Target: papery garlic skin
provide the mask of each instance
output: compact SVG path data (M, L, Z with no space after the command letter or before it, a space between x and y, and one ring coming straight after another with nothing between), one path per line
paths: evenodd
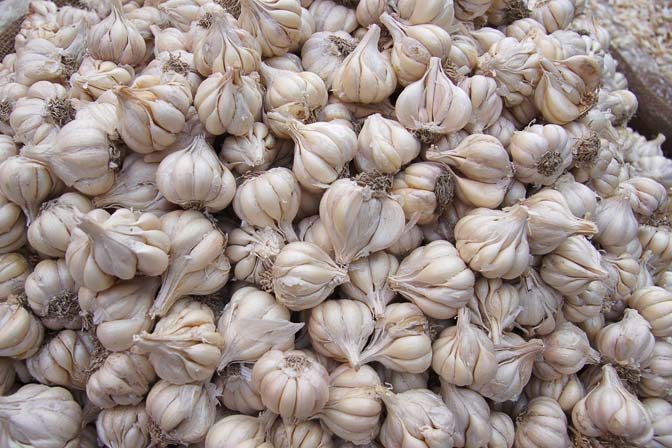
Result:
M305 242L295 242L284 246L278 255L272 268L272 284L277 300L291 310L298 311L315 307L325 300L334 290L337 286L347 281L347 270L336 264L324 251L314 244Z
M217 323L217 330L224 338L224 343L222 349L222 356L218 369L221 370L231 363L244 361L251 362L258 360L263 354L270 350L291 350L294 345L294 334L301 329L304 325L290 322L290 311L281 304L270 294L253 287L243 287L235 292L224 309Z
M204 442L205 448L232 448L240 446L248 446L252 448L262 448L264 445L265 435L261 420L255 417L234 414L225 417L219 420L209 429Z
M356 47L336 70L333 76L332 89L336 97L342 101L366 104L378 103L384 100L397 88L397 78L390 62L379 52L377 47L381 31L379 26L373 24Z
M133 345L133 336L144 331L149 331L153 325L153 321L148 314L161 283L159 278L138 276L130 280L118 282L108 289L95 293L85 288L79 288L78 298L79 304L84 315L88 317L95 326L96 337L102 346L109 351L118 352L130 349Z
M29 275L31 270L27 260L19 253L0 254L0 301L6 301L10 295L19 295L24 289L25 282Z
M315 117L322 107L326 106L328 99L328 92L323 80L316 74L309 71L292 72L288 70L276 69L262 62L260 70L261 78L266 88L264 99L264 108L267 113L275 111L303 122L310 121L311 117Z
M473 293L473 287L475 279L473 273L460 258L454 246L447 241L438 240L417 248L402 260L397 271L388 277L388 282L392 291L398 292L419 307L426 314L431 317L442 319L452 318L457 314L457 310L465 305Z
M122 64L137 65L144 59L146 50L145 41L133 23L126 18L122 9L121 0L112 0L111 11L105 19L93 26L89 33L87 46L92 56L97 59L111 61Z
M633 295L628 298L628 306L635 309L650 323L652 334L657 337L667 337L672 336L672 323L670 320L670 313L669 309L672 305L672 295L665 289L655 286L652 286L636 290Z
M98 370L92 373L86 384L86 393L89 400L95 405L105 410L120 405L136 405L142 402L145 396L156 379L156 375L151 365L145 356L128 352L111 353L104 361Z
M499 211L480 208L474 210L458 221L455 229L456 247L461 257L474 270L480 273L487 278L499 278L510 279L519 276L527 269L529 260L529 248L527 236L527 223L528 213L524 206L518 205Z
M517 420L517 424L515 442L515 447L526 448L530 448L544 445L543 446L563 448L569 446L571 442L568 435L567 423L567 419L559 404L551 398L545 397L539 397L531 400L527 406L526 410Z
M586 185L576 182L574 178L570 173L559 177L552 187L563 194L568 206L574 215L579 218L589 219L595 216L595 212L597 207L597 194Z
M239 363L235 363L228 366L215 378L214 382L221 391L218 395L218 400L227 408L245 414L254 415L265 409L258 392L253 388L251 380L252 364Z
M358 150L354 160L358 170L362 172L377 171L386 174L394 174L420 154L420 142L398 122L383 117L379 114L374 114L367 117L358 136Z
M172 385L165 381L161 380L154 385L147 396L146 403L146 411L151 420L158 428L165 439L174 443L197 443L204 440L208 431L215 423L217 401L215 395L214 387L210 384L196 384Z
M653 435L653 429L650 417L638 398L626 389L612 366L608 364L602 367L600 383L588 393L572 410L572 421L574 426L580 433L590 437L604 437L610 435L622 438L630 442L643 445L650 441Z
M517 289L513 286L504 282L500 279L492 279L478 278L474 286L475 298L471 299L468 305L473 321L478 325L486 329L491 340L496 344L500 344L502 334L513 327L516 317L521 310L519 303L519 297Z
M452 193L452 184L454 177L440 164L432 162L417 162L409 165L394 177L389 193L403 208L407 221L425 225L436 221L437 217L446 207Z
M293 45L298 42L300 38L301 18L302 14L301 5L298 0L243 0L240 5L240 14L238 22L240 27L248 31L259 42L263 57L280 56L288 52Z
M26 366L31 375L40 383L53 386L61 386L81 390L86 389L87 373L95 348L95 344L93 338L89 333L82 331L63 330L43 346L40 351L26 361Z
M603 327L598 334L596 340L596 345L601 354L612 362L625 367L635 369L646 366L650 359L654 349L655 339L651 331L651 326L636 310L629 308L625 310L624 317L619 321Z
M35 354L39 349L42 343L45 331L43 326L39 320L34 315L17 303L10 296L10 300L0 303L0 356L5 357L10 357L16 359L25 359Z
M369 257L360 259L350 264L348 268L348 273L349 281L340 286L340 291L350 298L360 301L367 305L374 315L374 317L382 316L386 305L394 299L395 293L389 286L388 277L398 271L399 263L396 257L383 251L372 253Z
M149 418L145 410L144 404L132 406L117 406L113 408L102 410L98 415L96 422L96 430L99 440L107 447L131 448L129 447L145 448L149 447L151 442L149 430Z
M68 97L67 91L63 86L46 81L39 81L30 87L23 98L18 99L12 112L9 116L9 122L14 131L14 137L17 142L32 145L50 142L62 127L74 118L73 104Z
M284 420L299 419L305 419L321 410L328 400L328 375L324 367L311 355L307 352L296 350L291 350L284 352L277 350L269 350L255 364L252 373L252 381L255 389L259 391L263 403L273 412L279 414Z

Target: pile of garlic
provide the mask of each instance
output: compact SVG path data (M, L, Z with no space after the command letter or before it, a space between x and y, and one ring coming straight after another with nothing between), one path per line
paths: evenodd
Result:
M139 448L158 446L281 448L393 448L672 447L672 202L672 162L661 154L662 137L649 141L626 126L638 107L608 50L610 36L579 0L82 0L81 8L34 0L15 40L15 51L0 64L0 438L8 446L44 448Z

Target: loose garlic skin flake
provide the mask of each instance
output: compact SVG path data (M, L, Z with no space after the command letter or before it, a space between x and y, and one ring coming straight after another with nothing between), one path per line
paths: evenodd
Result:
M255 388L260 394L263 403L273 412L279 414L284 420L299 419L305 419L320 411L328 401L329 396L328 375L324 367L311 355L307 352L296 350L291 350L284 352L277 350L269 350L255 363L252 373L252 381Z

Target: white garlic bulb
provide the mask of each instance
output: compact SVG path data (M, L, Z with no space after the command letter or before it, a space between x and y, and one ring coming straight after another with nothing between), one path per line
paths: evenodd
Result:
M372 24L355 48L335 71L332 82L332 89L336 97L341 101L366 104L379 103L391 95L397 87L397 79L393 67L386 57L377 49L381 31L379 26Z
M571 411L578 401L585 397L585 390L584 386L576 374L564 375L557 379L545 381L540 379L533 375L525 389L525 394L530 400L539 397L546 397L551 398L559 404L561 409L567 413L571 413Z
M61 386L81 390L85 390L87 379L87 373L95 348L95 344L93 338L89 333L82 331L63 330L50 340L33 356L26 360L26 366L31 375L40 383L53 386Z
M72 232L71 241L66 252L66 262L73 277L77 283L95 292L108 288L113 284L115 277L127 280L138 274L153 276L161 275L167 268L169 263L168 254L171 244L169 236L161 230L161 223L156 216L148 213L142 214L125 209L119 209L111 215L102 209L95 209L80 218L80 222Z
M318 414L321 422L336 435L345 440L350 441L359 445L369 443L376 438L380 429L379 421L382 413L382 404L378 395L382 386L381 380L374 369L365 365L356 370L347 365L341 365L329 374L329 398L324 407Z
M375 171L385 174L394 174L420 154L420 142L397 121L388 119L377 113L367 117L358 136L358 150L354 160L357 168L360 172L368 172Z
M490 419L490 423L492 427L491 439L487 446L489 448L512 448L514 443L515 433L515 427L510 417L506 414L502 412L492 412Z
M619 321L607 325L601 329L596 338L596 345L601 354L612 362L627 368L638 369L646 366L650 359L654 349L655 339L651 331L651 326L636 310L629 308L625 310L623 318Z
M51 387L39 384L29 384L20 388L13 394L0 398L0 415L4 421L3 435L4 441L8 446L23 446L46 447L56 446L69 447L79 446L78 438L82 424L82 410L71 394L67 390L60 387Z
M146 47L145 41L138 30L132 22L126 18L120 0L111 0L111 9L107 17L92 27L89 33L87 44L87 48L94 58L122 64L137 65L145 59Z
M603 437L611 435L622 438L637 445L645 445L653 437L653 429L651 420L645 408L636 396L629 392L622 383L615 369L608 364L602 367L600 383L588 393L572 410L572 419L573 425L580 433L589 437Z
M444 382L460 386L472 386L477 387L486 383L494 377L497 363L493 344L483 331L470 323L469 310L465 307L458 312L457 325L446 329L441 333L433 344L432 366Z
M234 277L239 280L258 285L262 284L266 272L271 268L276 257L285 244L284 236L270 228L256 229L250 226L244 226L232 230L228 235L228 244L226 250L226 254L234 265Z
M539 335L542 336L549 334L555 329L556 323L556 316L563 302L563 297L556 291L544 282L536 269L530 268L523 274L517 287L519 295L519 302L521 309L515 319L516 324L522 327L531 336Z
M72 75L70 79L72 97L84 100L94 101L104 93L117 87L130 84L135 73L132 67L125 65L118 65L111 61L107 60L98 60L91 57L85 57L82 62L77 72Z
M240 15L238 21L240 27L248 31L259 42L263 57L281 56L288 52L301 38L301 22L302 10L299 0L242 0L240 4Z
M592 348L585 332L570 322L564 322L556 327L552 334L543 337L544 347L541 358L535 362L533 373L537 378L548 381L558 379L564 375L570 375L579 372L585 365L598 363L600 359L600 353Z
M595 221L599 229L596 239L605 249L612 253L623 253L624 245L635 238L638 232L638 223L626 196L622 195L620 196L613 196L602 200L598 205L596 212Z
M352 263L348 267L348 275L349 281L341 285L339 290L350 298L360 301L367 305L375 317L383 316L386 305L394 299L396 293L390 288L388 277L396 273L399 266L399 262L396 257L383 251L379 251Z
M215 422L217 401L215 389L210 383L204 384L195 384L173 385L161 379L152 388L147 396L146 405L146 412L159 431L161 441L165 443L176 443L180 444L197 443L204 440L208 431Z
M271 445L277 447L316 448L333 448L334 442L330 431L316 421L310 420L288 422L281 419L276 419L267 436L270 441L258 448L271 448Z
M193 210L188 211L175 211L163 215L161 219L161 227L171 242L169 255L170 259L168 267L163 276L161 288L150 311L151 317L165 315L173 304L183 295L205 295L214 293L223 287L229 278L230 264L225 254L226 239L220 230L203 214Z
M522 448L530 448L539 446L564 448L570 445L570 441L568 433L567 419L558 402L551 398L545 397L538 397L533 399L528 403L527 408L517 419L517 424L515 436L515 446Z
M69 100L67 91L63 86L46 81L39 81L31 86L23 97L17 100L9 117L9 122L14 132L14 137L17 142L32 145L50 142L62 127L74 118L73 103Z
M561 126L550 124L546 125L533 125L522 131L514 132L509 148L516 171L516 178L523 182L541 185L549 185L556 181L557 179L572 162L571 142L567 133Z
M258 392L253 388L251 380L252 376L252 365L243 363L234 363L226 367L213 382L222 390L218 395L220 402L227 408L244 414L253 415L265 409Z
M397 392L404 392L413 389L428 389L429 372L425 372L414 374L415 373L399 372L383 368L382 371L378 371L384 383L392 385L392 390Z
M309 71L296 72L274 68L262 62L260 74L266 89L264 100L264 106L266 113L275 111L303 122L312 120L316 116L320 109L326 105L328 100L327 89L322 79L316 74Z
M544 257L540 271L542 279L549 285L564 295L568 296L580 293L589 284L594 281L606 280L609 274L601 265L601 256L592 244L583 236L570 236L551 253Z
M264 448L268 445L264 443L265 437L264 427L261 420L255 417L234 414L225 417L217 421L208 431L203 443L205 448L233 448L243 446L254 448Z
M77 300L77 287L74 280L68 270L65 260L61 259L55 260L46 259L39 262L26 280L24 290L28 305L35 315L41 318L43 325L52 330L71 329L81 329L82 322L80 315L80 310Z
M328 401L329 396L328 375L324 367L308 352L297 350L291 350L284 352L277 350L269 350L255 363L252 373L252 381L255 388L260 394L263 403L273 412L279 414L284 420L299 419L305 419L320 411Z
M324 82L326 88L331 88L336 71L350 53L354 50L357 45L357 41L348 33L344 31L321 31L311 35L301 48L301 63L305 69L318 75Z
M153 325L153 321L148 314L161 283L159 278L137 276L130 280L118 282L108 289L96 293L85 288L80 288L78 295L79 304L84 315L88 317L95 328L96 337L102 346L109 351L118 352L130 349L133 345L133 336L144 331L149 331Z
M149 418L145 410L144 404L132 406L118 406L108 409L103 409L98 415L96 419L96 430L99 440L107 447L131 448L129 447L145 448L149 447L151 440L149 428Z
M222 144L219 154L220 158L227 168L231 169L238 174L244 174L250 171L255 172L265 171L271 168L273 163L278 155L280 146L276 141L269 129L265 124L257 122L252 127L246 135L240 136L231 135L226 137Z
M10 295L19 295L24 289L24 285L30 273L30 266L25 257L18 253L7 253L0 255L0 301L6 301Z
M672 336L672 327L669 321L669 311L666 310L672 305L672 297L668 291L662 288L655 286L651 286L636 290L633 295L628 298L628 306L637 310L650 324L653 335L657 337L667 337Z
M5 357L10 357L16 359L26 359L33 355L39 350L43 340L45 331L43 326L38 318L29 311L20 305L12 296L6 302L0 302L0 356Z
M314 244L306 242L293 242L283 247L277 256L271 271L273 290L279 302L294 311L298 311L315 307L325 300L334 290L339 285L348 281L347 270L336 264L324 251Z
M0 190L0 253L5 254L16 250L22 247L27 242L26 233L26 217L19 206L4 196Z
M517 277L523 273L527 268L529 260L529 251L527 235L527 225L528 213L525 207L520 205L516 205L503 210L475 209L459 220L455 228L456 246L461 258L474 270L480 273L487 278L500 278L509 279Z
M491 439L493 429L490 423L491 413L490 408L484 398L478 393L468 389L455 386L445 381L441 381L441 396L455 418L454 446L460 447L475 446L486 446Z
M475 295L470 301L468 306L472 315L472 320L479 325L487 330L490 338L495 344L499 344L501 336L503 332L512 328L516 318L521 309L519 302L519 297L517 289L512 285L504 283L501 279L492 279L480 278L476 280L474 288Z
M659 397L665 397L669 395L670 388L672 387L672 370L670 362L672 359L672 344L663 340L659 340L655 342L653 351L646 368L642 370L638 388L641 393L646 396Z
M416 305L426 314L431 317L442 319L452 318L457 314L457 310L465 305L473 294L474 274L459 257L458 252L452 244L444 240L438 240L416 249L403 259L396 272L391 274L388 278L388 282L392 291L398 292Z
M559 177L552 187L562 193L569 208L576 217L580 218L589 219L595 216L595 212L597 207L597 196L596 192L587 186L576 181L572 175L569 173Z
M397 394L387 391L383 392L381 397L387 409L387 415L381 428L380 441L384 446L404 448L417 447L448 447L453 446L453 435L455 428L455 417L438 395L425 389L417 389Z
M649 448L665 448L669 447L671 443L672 434L670 434L670 422L672 415L672 405L664 400L656 398L651 398L641 401L647 411L651 419L654 432L653 439L645 446Z
M217 323L217 329L224 339L218 370L222 370L228 365L234 362L254 362L269 350L289 350L293 348L295 335L304 325L290 322L290 311L281 304L276 301L272 295L252 287L243 287L234 293L225 307Z
M356 12L351 8L346 5L341 4L332 0L313 0L308 10L315 21L315 30L319 32L326 31L337 31L342 30L349 33L354 31L359 25L357 21Z
M624 192L629 198L631 207L634 212L643 216L651 216L658 210L668 204L668 193L663 185L648 177L633 177L620 183L616 192Z
M378 185L379 179L374 177L367 182L363 177L358 180L344 179L337 180L329 187L322 198L320 204L320 218L334 247L335 259L336 263L347 264L375 252L385 249L394 243L403 232L405 225L404 213L400 204L385 194Z
M120 405L136 405L142 402L145 396L156 379L156 375L151 365L145 356L128 352L111 353L105 360L93 358L92 362L94 367L102 362L99 369L93 372L86 383L86 393L89 400L96 406L107 409Z

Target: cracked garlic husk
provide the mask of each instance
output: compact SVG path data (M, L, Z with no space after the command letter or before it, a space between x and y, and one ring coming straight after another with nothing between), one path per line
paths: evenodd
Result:
M145 356L128 352L119 352L110 354L105 358L99 359L106 354L102 353L94 353L90 370L94 370L86 382L86 394L91 403L100 408L109 409L117 406L136 405L142 402L145 396L156 379L156 375L151 365Z
M385 307L395 298L395 292L390 288L388 277L396 273L400 264L395 256L384 251L380 251L351 263L348 267L348 275L349 281L339 287L340 292L353 299L360 301L367 305L375 317L383 316Z
M414 250L402 260L396 272L388 276L388 283L392 291L399 293L412 302L428 316L440 319L446 319L454 317L460 308L466 305L472 295L475 279L473 273L460 258L456 249L450 242L438 240Z
M24 291L28 305L35 315L41 318L43 325L50 330L75 329L80 329L83 324L79 314L80 310L77 299L77 287L68 270L65 259L51 260L47 259L39 262L26 280Z
M169 254L170 261L162 279L162 285L150 311L152 317L165 315L173 304L181 297L185 295L205 295L214 293L223 287L229 278L230 264L225 254L226 238L210 219L198 211L189 210L169 212L161 217L161 227L171 242Z
M150 331L153 325L153 321L148 314L161 283L159 277L146 277L138 276L130 280L118 282L111 287L97 293L81 287L78 293L78 302L84 317L94 325L96 337L102 346L109 351L118 352L130 349L133 345L133 336L144 331Z
M253 287L243 287L235 292L224 309L217 323L217 329L224 338L223 348L218 370L222 370L230 364L236 362L252 362L257 360L265 353L270 350L291 350L294 345L294 336L304 325L290 322L290 311L283 305L277 302L273 295Z

